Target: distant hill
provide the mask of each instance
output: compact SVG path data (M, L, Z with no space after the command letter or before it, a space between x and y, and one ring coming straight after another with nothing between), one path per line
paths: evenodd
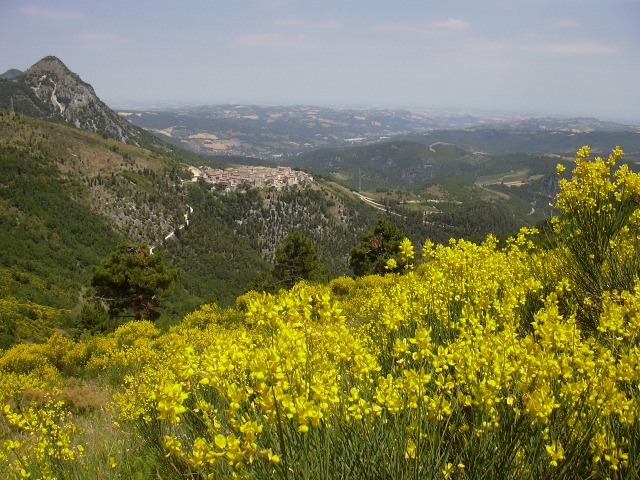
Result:
M640 128L622 126L618 125L619 129L615 131L612 124L605 124L601 130L592 129L593 125L581 126L587 130L574 129L569 122L565 122L558 128L544 127L538 122L531 121L519 124L511 128L473 128L462 130L442 130L404 135L398 139L429 145L436 141L452 143L471 151L497 155L516 153L547 154L551 153L572 155L584 145L590 145L593 151L605 155L618 144L627 154L640 155Z
M398 141L388 141L371 145L333 149L323 149L289 158L284 162L294 166L305 168L329 176L355 190L361 189L368 190L378 188L405 188L423 184L439 178L460 175L467 167L484 162L484 158L479 156L474 157L471 153L454 145L439 143L428 146L416 142Z
M385 188L411 188L418 187L444 179L454 177L463 178L470 182L475 182L485 177L512 176L514 172L526 170L528 176L555 174L555 167L559 160L559 155L529 155L524 153L505 155L492 155L466 150L456 145L442 142L435 142L428 145L416 142L398 140L363 146L319 150L288 159L285 163L303 168L341 183L354 190L371 190Z
M554 200L558 185L557 164L563 162L570 172L574 155L512 153L499 155L467 150L458 146L440 141L427 144L402 140L395 140L371 145L319 150L287 159L284 163L304 169L315 176L339 183L352 190L362 192L367 199L389 211L401 214L407 210L414 214L423 213L431 226L440 225L443 232L457 232L455 236L466 236L475 231L481 232L491 224L491 216L472 214L469 206L483 203L482 212L493 210L496 218L508 211L509 222L502 218L498 223L504 227L510 223L531 224L550 218L552 212L549 206ZM638 158L628 154L624 159L634 170L638 170Z
M0 75L0 79L10 79L15 78L22 74L22 71L15 69L10 69Z

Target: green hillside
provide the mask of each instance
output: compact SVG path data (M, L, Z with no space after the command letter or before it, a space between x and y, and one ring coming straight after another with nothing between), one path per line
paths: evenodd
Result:
M3 280L0 291L5 308L0 308L4 332L15 339L29 340L48 336L46 327L70 328L83 301L82 294L89 286L92 266L97 265L123 239L154 244L181 220L185 207L175 188L182 167L174 160L112 140L54 123L46 122L15 114L0 114L0 262ZM56 314L45 314L46 308L56 309Z
M207 301L230 306L259 273L269 270L275 247L294 231L304 232L318 244L322 259L332 276L348 273L348 253L362 231L377 221L379 213L332 186L278 191L217 192L211 190L211 184L184 182L185 168L174 159L75 129L6 112L0 118L0 219L1 237L0 266L3 272L0 296L13 302L3 317L4 324L24 323L35 305L60 309L56 326L67 328L72 325L85 299L82 294L89 286L92 269L123 240L147 244L163 254L170 264L182 269L175 290L164 306L162 322L169 324ZM14 338L34 339L34 328L23 329L22 334L7 326Z
M395 141L363 146L334 149L325 149L297 156L289 161L291 165L308 168L320 175L331 178L355 190L359 189L367 191L383 188L410 188L436 182L442 179L453 177L460 177L474 182L491 183L498 183L506 177L518 172L520 180L526 180L530 177L555 172L555 165L563 159L557 155L534 155L523 153L499 155L492 155L469 151L452 144L437 142L428 145L405 141ZM497 178L499 182L491 182Z
M379 144L330 150L326 149L296 157L291 163L307 169L319 177L327 178L360 192L393 211L421 212L426 215L455 212L455 216L463 215L467 204L476 204L484 202L491 204L491 210L511 219L512 223L520 225L531 224L550 218L551 214L548 205L557 191L556 165L568 160L558 155L534 155L522 153L499 155L472 153L457 146L440 142L425 145L411 142L387 142ZM455 227L456 234L463 233ZM446 227L443 232L451 233ZM472 223L482 224L471 219Z
M2 230L0 256L2 266L11 279L7 293L45 304L69 308L77 301L78 286L88 281L86 266L95 263L117 243L122 236L107 219L92 210L90 203L86 201L88 188L70 175L64 175L60 168L72 158L68 147L74 143L68 136L65 141L58 140L68 132L56 125L44 124L25 117L10 117L0 116L0 203L0 226ZM29 288L33 276L39 278L47 288Z
M7 112L0 117L0 224L3 233L0 260L5 280L0 288L4 299L14 299L19 305L10 307L6 323L22 325L31 314L23 314L38 305L59 309L55 326L66 328L73 326L90 294L91 271L122 241L147 244L181 272L172 295L163 302L161 325L173 324L181 316L209 301L227 307L252 284L255 278L271 269L276 247L294 232L301 232L317 245L319 257L330 277L350 275L349 252L363 233L383 218L395 223L414 243L427 239L444 244L452 237L478 239L491 232L503 236L547 217L548 212L531 204L547 205L554 185L543 196L533 182L504 182L509 167L520 180L541 177L531 158L474 156L452 145L384 144L341 151L351 159L365 178L395 178L394 182L416 181L414 188L378 188L362 192L368 197L366 201L341 183L320 177L311 185L302 187L224 192L202 181L190 183L185 164L176 159L79 130ZM34 338L31 326L21 334L11 327L11 338ZM431 174L438 170L437 182L418 183L421 174ZM372 168L383 159L381 168ZM199 160L189 155L185 160Z
M369 190L379 188L404 188L425 183L431 180L460 174L470 165L481 163L483 159L475 159L467 152L453 145L438 144L430 147L418 143L401 141L399 142L387 142L364 146L330 149L323 149L297 156L289 161L291 165L309 169L322 175L330 177L354 190Z
M559 129L548 128L549 131L519 129L515 126L508 126L504 128L476 128L461 130L440 130L424 133L412 133L399 138L404 140L429 145L436 141L453 143L471 151L482 152L493 155L501 155L506 153L525 152L533 154L564 154L572 156L575 151L585 145L591 145L593 151L605 156L612 145L625 145L625 153L635 155L640 154L640 132L619 125L616 131L601 131L584 128L577 132L567 128Z

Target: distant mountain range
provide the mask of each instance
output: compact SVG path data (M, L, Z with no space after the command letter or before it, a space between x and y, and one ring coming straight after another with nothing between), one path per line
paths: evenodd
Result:
M573 153L583 145L593 143L598 148L608 149L618 144L623 145L631 152L640 152L640 127L604 121L593 118L562 118L476 113L435 110L415 111L396 109L338 109L309 106L271 107L248 105L214 105L147 110L119 110L120 116L169 142L205 155L240 155L274 161L319 149L371 144L392 139L406 139L429 145L438 141L457 144L469 150L497 154L516 152L557 153Z
M310 106L211 105L194 107L179 107L168 109L119 111L122 116L139 126L153 132L165 140L187 146L194 150L209 154L224 153L269 158L278 158L282 155L294 154L316 148L341 146L375 142L405 133L443 128L464 128L480 125L494 125L507 120L504 116L437 111L418 112L401 109L341 109Z
M469 151L500 155L514 152L571 154L586 143L598 150L606 151L616 145L622 145L628 153L640 153L640 127L588 118L533 117L521 114L489 113L464 111L391 109L346 109L311 106L263 106L235 104L146 109L120 108L117 114L100 100L91 86L83 81L56 57L45 57L24 72L12 68L0 76L0 108L48 120L59 121L130 144L155 149L171 150L167 144L209 156L241 156L278 162L283 158L318 149L371 144L387 140L408 140L429 145L436 142L453 143Z

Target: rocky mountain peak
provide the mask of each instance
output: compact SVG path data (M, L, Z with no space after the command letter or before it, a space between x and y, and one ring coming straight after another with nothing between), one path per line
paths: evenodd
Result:
M88 121L84 110L90 108L100 113L108 113L99 111L109 108L101 102L90 85L82 81L79 76L70 71L62 61L55 57L45 57L24 72L23 77L36 96L50 107L57 114L62 115L67 122L72 123L79 128L83 127L82 122ZM89 130L95 130L92 126L84 127Z
M12 109L18 113L48 120L64 121L80 129L101 134L105 136L136 145L140 145L140 130L113 112L96 94L92 86L82 80L80 76L70 70L61 60L54 56L47 56L36 63L20 75L10 78L0 79L0 108Z
M43 58L30 67L25 73L32 72L30 73L46 72L51 73L66 74L68 75L72 73L64 63L58 58L54 56L48 56Z

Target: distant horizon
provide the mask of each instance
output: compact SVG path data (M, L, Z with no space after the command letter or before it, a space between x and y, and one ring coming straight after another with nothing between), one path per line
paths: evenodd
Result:
M1 71L13 68L24 70L47 55L55 55L92 87L107 104L167 105L246 104L272 106L305 105L333 108L388 108L490 111L537 116L585 117L634 125L640 123L640 3L635 0L544 0L521 2L506 0L457 0L442 2L364 0L312 2L305 0L247 0L243 2L173 2L166 0L87 2L80 0L6 0L0 4Z
M138 102L132 101L128 102L112 101L101 98L112 110L123 111L128 109L141 111L146 110L159 110L181 108L191 108L228 105L233 106L254 106L264 108L276 108L301 107L359 111L372 110L402 110L422 113L433 112L457 114L465 114L493 116L502 116L512 120L518 118L522 120L539 118L570 119L591 119L600 121L620 124L626 126L640 127L640 111L636 119L626 118L611 118L589 115L574 115L557 112L540 112L473 108L467 107L429 107L398 105L325 105L309 103L296 103L282 104L263 102L259 103L255 102L226 101L220 102L194 102L184 103L162 102Z
M627 126L640 126L640 109L634 118L621 115L610 115L576 114L547 111L529 111L509 109L483 108L457 106L453 107L441 106L421 106L369 104L338 104L334 102L329 104L307 103L279 103L267 101L196 101L142 100L136 100L110 99L103 96L96 90L97 96L111 108L115 110L138 109L144 110L199 107L211 105L240 105L266 107L308 107L353 110L403 110L421 112L429 111L459 113L467 112L472 114L493 115L500 115L508 117L537 118L544 118L573 119L586 118L606 122L617 123ZM13 70L23 72L46 56L54 56L66 64L64 59L57 55L50 54L34 61L27 67L23 69L12 67L0 69L4 73ZM69 67L72 72L78 74L82 80L90 84L83 78L82 74Z
M528 111L501 109L466 107L388 105L375 105L353 104L349 105L306 103L290 103L227 101L210 102L205 101L174 102L165 100L151 101L141 101L103 98L97 90L96 95L113 110L156 110L179 108L193 108L197 107L226 105L241 106L254 106L266 108L273 108L302 107L353 110L402 110L418 112L445 112L461 114L465 113L477 115L498 115L513 119L517 117L521 119L538 118L579 119L592 119L605 122L617 123L626 126L640 127L640 110L635 118L614 115L609 117L604 116L584 115L557 112L537 111ZM12 67L6 68L1 73L6 73L12 70L23 72L43 58L50 56L54 56L66 64L63 58L56 55L45 55L24 69ZM82 80L86 82L81 73L69 68L72 72L78 74Z

